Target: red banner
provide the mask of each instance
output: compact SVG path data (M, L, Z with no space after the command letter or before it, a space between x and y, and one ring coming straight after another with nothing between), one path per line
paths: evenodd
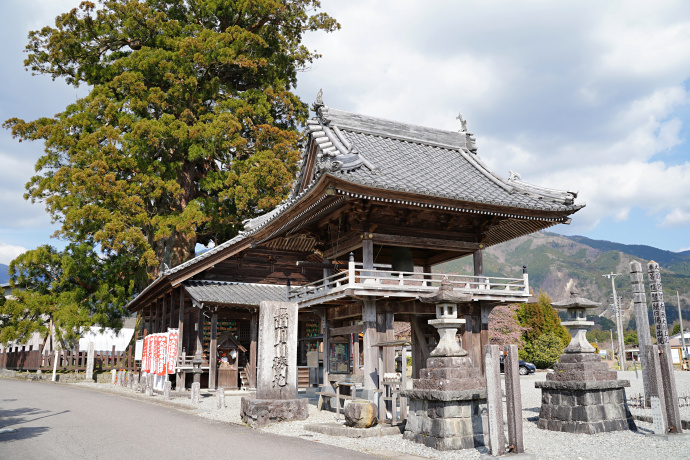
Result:
M179 335L177 330L173 330L168 333L169 337L167 343L168 348L166 358L166 373L171 374L175 373L175 367L177 359L177 355L178 343Z
M178 330L173 330L166 333L162 333L150 334L144 338L142 354L141 371L150 373L161 376L174 373L177 359L177 352L179 336Z

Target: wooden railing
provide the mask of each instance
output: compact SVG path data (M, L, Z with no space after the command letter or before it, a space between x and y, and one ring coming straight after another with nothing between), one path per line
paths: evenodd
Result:
M34 370L52 371L55 361L55 352L43 354L37 350L36 351L0 352L0 368L16 370ZM105 371L115 369L123 369L133 371L138 370L134 357L134 350L131 345L126 351L115 351L115 347L108 351L96 351L94 355L94 371ZM56 370L64 370L77 372L86 370L87 358L87 352L76 352L68 350L58 352Z
M529 296L529 287L528 276L525 272L522 278L507 278L482 275L482 276L394 271L387 266L376 266L371 269L364 269L361 263L350 262L347 269L317 281L305 285L293 287L288 290L288 301L298 302L328 295L347 289L392 290L422 292L431 292L437 290L443 280L447 278L453 289L469 293L499 295L503 294L513 296Z

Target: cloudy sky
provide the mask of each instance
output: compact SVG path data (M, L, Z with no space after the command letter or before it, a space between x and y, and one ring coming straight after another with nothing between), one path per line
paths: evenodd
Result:
M456 117L461 111L477 140L480 156L501 176L508 177L508 171L518 171L526 182L579 192L578 201L588 205L574 216L572 225L554 227L554 231L632 244L646 244L673 251L690 250L690 157L688 144L690 120L688 81L690 74L690 9L685 1L500 1L325 0L322 7L341 22L342 30L332 34L311 34L305 44L324 55L311 70L300 75L297 93L310 104L321 87L327 105L349 111L452 130L461 128ZM5 0L0 8L3 71L0 75L0 119L16 116L29 119L57 113L80 94L62 82L45 77L32 77L22 67L27 32L52 23L54 16L78 4L79 0ZM0 263L7 263L21 251L45 243L60 244L49 238L54 229L40 204L31 204L22 199L23 188L43 147L37 143L16 143L4 129L0 133Z

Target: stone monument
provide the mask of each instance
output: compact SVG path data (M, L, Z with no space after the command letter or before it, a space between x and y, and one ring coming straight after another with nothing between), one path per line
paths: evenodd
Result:
M618 380L616 371L610 371L607 364L602 361L586 338L586 329L594 323L586 320L585 310L600 305L579 296L578 290L573 288L569 299L551 304L556 308L567 310L568 321L560 323L570 329L572 338L560 358L560 362L554 365L554 372L547 374L546 381L536 382L535 386L542 389L542 402L538 424L539 428L557 431L591 434L602 432L636 429L626 402L624 388L631 386L628 380Z
M471 295L454 292L448 280L444 280L436 294L419 298L423 303L436 303L436 319L428 322L439 330L440 339L437 346L431 353L426 363L426 368L420 370L420 379L413 379L413 390L403 390L400 395L408 398L408 418L403 438L440 450L454 450L472 448L484 445L488 430L486 415L486 390L480 367L476 367L456 338L457 329L464 323L464 319L458 319L457 303L471 301Z
M659 421L655 424L655 433L664 435L669 433L676 434L682 433L682 423L680 414L671 353L661 279L658 262L650 261L647 265L650 291L657 344L640 347L647 363L647 367L642 371L647 376L651 401L658 397L658 411L652 411L658 414L654 419Z
M297 303L264 301L260 303L257 372L257 388L256 397L243 397L241 403L241 415L243 422L253 427L264 426L277 422L306 419L308 415L308 399L297 399Z

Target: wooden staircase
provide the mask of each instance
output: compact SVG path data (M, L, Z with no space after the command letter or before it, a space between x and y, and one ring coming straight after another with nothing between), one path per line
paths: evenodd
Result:
M298 369L298 388L307 388L309 385L309 368L305 366L299 366Z
M246 372L246 368L240 368L239 372L240 380L240 389L245 390L249 390L249 383Z

